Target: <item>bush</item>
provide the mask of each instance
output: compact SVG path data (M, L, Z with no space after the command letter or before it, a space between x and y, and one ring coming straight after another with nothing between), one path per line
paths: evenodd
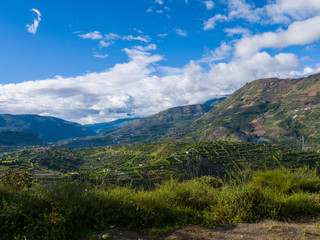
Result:
M250 179L239 183L238 185L223 183L219 180L211 177L205 177L180 183L174 180L162 183L151 191L138 191L134 189L117 187L108 189L94 188L78 183L59 183L43 186L35 185L28 189L15 187L15 184L0 183L0 239L79 239L92 231L102 231L107 229L112 225L131 229L160 228L172 229L190 224L197 224L211 226L228 223L249 222L254 222L262 218L271 218L275 219L291 217L302 215L316 215L320 213L320 198L319 191L320 181L316 172L304 168L293 171L285 169L268 170L255 172Z

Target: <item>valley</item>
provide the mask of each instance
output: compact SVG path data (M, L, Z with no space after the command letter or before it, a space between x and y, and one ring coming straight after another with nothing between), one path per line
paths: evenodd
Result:
M308 216L308 229L317 236L320 210L319 198L320 188L319 166L320 110L320 73L301 79L262 79L249 83L229 96L213 99L205 103L171 108L142 119L122 119L111 122L83 126L79 124L55 118L33 115L1 115L0 188L2 199L0 203L0 239L119 239L119 233L124 232L123 239L132 239L140 235L147 239L179 239L179 234L185 234L185 240L204 235L209 239L216 239L217 226L244 223L253 223L267 219L282 227L281 234L287 231L279 220L298 219L302 216ZM219 235L232 239L234 232L219 230ZM248 224L241 235L252 234L249 229L253 226ZM265 234L281 239L274 230ZM304 230L299 229L295 237L304 236Z

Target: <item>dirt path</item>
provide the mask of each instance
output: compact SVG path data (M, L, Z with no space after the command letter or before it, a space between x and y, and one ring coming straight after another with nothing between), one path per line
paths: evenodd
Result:
M240 239L247 240L316 240L316 239L320 240L320 227L314 220L306 219L305 220L301 219L301 220L293 222L266 220L261 221L257 223L253 223L249 224L245 223L239 224L234 226L228 225L215 228L207 228L199 226L189 226L165 236L158 236L118 229L111 229L101 234L107 233L112 237L108 239L125 240L236 240Z

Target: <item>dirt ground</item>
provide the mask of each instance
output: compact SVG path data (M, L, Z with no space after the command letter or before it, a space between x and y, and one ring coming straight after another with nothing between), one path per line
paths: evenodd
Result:
M309 219L299 219L301 220L289 221L284 221L264 220L257 223L243 223L235 225L227 225L214 228L207 228L199 226L189 226L183 229L177 230L170 234L157 236L141 232L135 232L113 228L103 233L99 234L100 238L103 234L107 234L112 237L106 239L119 240L222 240L236 240L240 239L247 240L316 240L316 239L320 240L320 227L315 220Z

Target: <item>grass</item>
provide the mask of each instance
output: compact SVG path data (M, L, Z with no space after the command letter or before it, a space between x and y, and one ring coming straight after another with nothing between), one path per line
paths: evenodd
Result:
M232 224L240 222L255 222L262 218L278 219L287 218L292 218L303 215L318 216L320 212L320 178L315 171L304 168L300 168L293 171L286 169L281 169L258 171L244 177L236 183L223 181L213 177L208 176L182 182L171 180L158 185L154 190L144 190L138 191L133 188L125 187L116 187L108 189L102 186L98 187L87 186L76 182L70 183L54 183L46 186L34 185L29 189L10 185L0 184L0 239L78 239L91 233L107 230L111 226L122 227L132 229L174 229L183 227L189 224L197 224L205 226L215 226L228 223Z

